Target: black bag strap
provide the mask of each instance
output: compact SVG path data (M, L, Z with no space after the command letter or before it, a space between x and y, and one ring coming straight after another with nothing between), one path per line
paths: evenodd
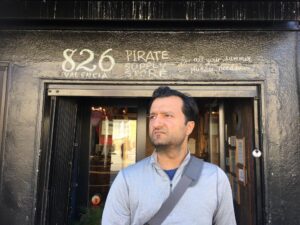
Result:
M166 200L162 205L158 211L145 225L161 225L161 224L171 212L178 202L189 186L193 185L192 184L197 182L201 174L202 169L203 165L203 160L197 158L193 156L192 155L187 165L183 174L178 183L174 189Z

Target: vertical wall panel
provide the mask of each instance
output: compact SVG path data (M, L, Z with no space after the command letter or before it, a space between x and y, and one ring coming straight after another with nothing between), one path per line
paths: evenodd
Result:
M6 104L7 88L7 81L8 75L7 77L8 69L8 65L6 64L1 64L0 62L0 193L2 190L2 177L3 149L3 144L2 146L3 139L5 115Z

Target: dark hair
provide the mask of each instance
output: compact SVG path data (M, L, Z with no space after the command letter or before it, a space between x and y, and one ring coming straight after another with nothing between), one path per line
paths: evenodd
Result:
M186 122L191 121L197 122L199 112L198 107L194 99L190 96L189 95L170 88L166 86L161 86L154 90L150 104L150 109L154 100L158 98L168 97L172 96L176 96L182 99L183 102L182 111L185 116L186 120Z

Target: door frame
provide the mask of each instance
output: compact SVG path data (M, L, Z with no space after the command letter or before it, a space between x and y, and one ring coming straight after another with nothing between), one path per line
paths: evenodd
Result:
M45 189L48 181L47 174L50 169L49 158L46 156L49 155L49 141L51 138L52 126L49 126L49 119L52 113L45 111L49 110L49 103L52 96L105 97L150 97L154 89L160 86L169 86L198 98L204 97L227 98L254 98L255 143L255 147L262 151L262 157L255 160L255 164L256 210L256 217L257 225L264 225L265 192L264 173L263 169L265 164L264 156L266 147L264 140L265 121L264 106L264 82L260 81L210 82L193 82L183 81L179 82L171 81L159 82L155 81L151 82L135 81L130 82L96 81L82 81L44 80L41 82L43 86L42 91L43 98L42 103L41 133L39 136L40 141L39 172L37 176L37 184L35 192L36 200L36 208L33 213L35 220L35 224L46 225L45 216L45 204L47 204L47 193ZM143 156L137 155L137 161ZM145 127L140 128L145 130Z

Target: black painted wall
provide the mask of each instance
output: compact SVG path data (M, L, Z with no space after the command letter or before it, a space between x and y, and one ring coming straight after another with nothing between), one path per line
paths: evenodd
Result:
M44 81L49 80L79 82L83 80L91 82L106 83L145 81L149 83L156 81L167 84L171 80L177 82L181 81L210 82L218 81L225 82L242 81L251 82L262 81L263 85L262 96L262 112L261 119L262 125L264 180L265 224L284 225L298 225L300 220L298 210L300 206L300 186L299 95L299 51L300 40L298 32L247 32L229 31L209 32L191 32L187 31L177 32L124 31L116 32L76 31L47 31L37 30L17 31L11 30L7 31L1 30L0 35L0 64L5 65L9 61L10 69L8 75L8 94L6 102L7 109L4 116L3 139L0 154L0 224L19 225L33 224L36 204L39 155L45 149L40 149L41 129L44 99ZM89 49L95 53L95 63L106 49L112 49L110 53L114 58L116 63L113 70L100 77L90 77L83 74L76 75L64 74L62 70L62 63L66 60L63 56L63 50L68 49ZM154 65L165 71L161 76L147 73L133 74L125 70L128 65L133 65L133 61L127 61L126 50L161 51L168 51L168 57L159 61L164 63ZM209 64L193 62L200 55L206 61L219 58L219 62ZM79 55L74 54L74 59L78 61L83 60ZM229 57L241 57L238 59L225 62ZM183 59L192 60L184 64Z
M221 1L213 0L153 0L116 0L110 1L104 0L62 0L58 1L50 0L4 0L0 2L0 19L33 20L99 20L183 20L226 20L230 21L257 20L261 21L266 20L272 21L277 20L295 20L299 21L300 15L300 6L298 0L290 0L286 1L278 0L225 0Z

